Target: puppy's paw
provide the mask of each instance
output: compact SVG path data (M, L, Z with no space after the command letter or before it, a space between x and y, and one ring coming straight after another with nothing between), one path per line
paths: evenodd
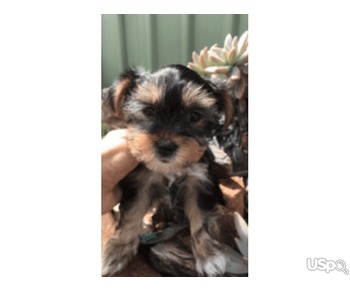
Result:
M204 259L197 259L196 262L196 269L199 274L212 277L216 276L220 276L224 274L226 270L226 259L223 253L217 251L214 255Z
M101 273L103 277L113 276L124 269L128 264L132 258L136 255L138 246L140 241L137 239L133 241L126 244L122 244L117 238L111 238L106 244L103 255L102 262L102 269Z
M223 247L218 241L214 239L203 229L202 229L194 235L192 239L192 248L195 259L196 265L196 269L199 275L204 276L211 276L209 277L218 276L222 276L226 271L227 258L224 252Z
M127 265L128 264L128 260L125 259L119 262L116 262L112 260L108 261L103 261L102 269L101 274L103 277L107 277L114 276L119 272L123 270Z

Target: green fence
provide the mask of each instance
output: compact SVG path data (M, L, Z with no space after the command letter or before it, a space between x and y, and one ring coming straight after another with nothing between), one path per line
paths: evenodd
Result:
M244 31L248 30L248 14L184 15L178 15L174 14L168 15L152 15L148 14L136 15L123 15L102 15L102 87L109 86L118 74L126 68L132 66L132 67L139 66L152 70L164 65L173 64L186 64L193 59L191 57L193 50L198 52L205 46L209 47L217 42L222 47L225 36L229 33L240 36Z

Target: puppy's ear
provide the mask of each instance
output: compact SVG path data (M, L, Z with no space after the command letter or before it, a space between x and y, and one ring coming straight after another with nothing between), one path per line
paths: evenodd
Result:
M123 119L123 104L125 100L129 97L132 92L136 87L137 83L142 76L143 72L144 71L140 70L128 69L120 75L118 79L109 87L107 91L105 91L103 95L103 99L107 102L113 111L115 116L118 118Z
M219 108L220 111L224 113L225 120L224 125L225 129L229 127L233 121L234 113L233 98L230 93L230 91L227 85L224 81L218 80L214 80L216 81L212 82L212 86L217 96Z
M234 111L233 100L232 96L226 91L223 96L224 110L225 120L224 127L227 128L232 124L233 120Z
M232 96L231 96L229 88L226 82L220 79L216 79L209 81L203 79L194 71L182 65L172 65L168 67L176 68L181 73L181 77L195 82L195 83L203 85L203 88L213 92L216 97L218 101L218 106L220 112L224 113L225 118L224 127L226 128L230 126L233 120L234 111L233 100Z

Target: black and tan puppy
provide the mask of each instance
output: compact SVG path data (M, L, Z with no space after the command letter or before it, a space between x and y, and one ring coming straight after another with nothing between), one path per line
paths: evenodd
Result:
M215 186L208 172L209 162L207 155L208 139L218 130L220 117L225 115L225 127L231 123L233 109L231 98L223 87L203 79L196 73L184 66L171 65L152 73L141 70L129 70L122 74L119 78L109 89L107 97L116 116L123 119L129 131L128 139L130 151L140 162L139 166L120 183L124 195L120 204L121 218L116 232L107 243L104 249L102 275L111 276L123 269L137 252L142 226L142 219L154 201L160 196L165 196L172 190L176 189L171 201L181 208L189 222L192 241L192 248L196 263L198 274L210 276L221 275L225 272L226 259L219 242L213 238L215 223L210 222L215 205L213 198Z

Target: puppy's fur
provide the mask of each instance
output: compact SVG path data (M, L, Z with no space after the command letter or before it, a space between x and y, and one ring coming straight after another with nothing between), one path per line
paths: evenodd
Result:
M222 275L225 271L226 259L219 242L214 239L216 228L214 220L217 188L210 174L210 157L207 150L208 144L207 140L218 130L220 117L225 115L225 126L230 125L233 113L232 102L224 87L202 79L199 75L186 67L179 65L171 65L152 73L141 70L129 70L123 73L109 89L107 95L108 101L116 116L124 121L129 131L128 139L130 151L140 162L139 166L120 183L124 195L120 205L121 217L114 236L108 241L104 249L102 275L111 276L122 270L137 252L142 226L142 219L152 204L160 197L168 198L168 203L182 210L189 222L192 244L192 248L196 263L198 274L211 276Z

